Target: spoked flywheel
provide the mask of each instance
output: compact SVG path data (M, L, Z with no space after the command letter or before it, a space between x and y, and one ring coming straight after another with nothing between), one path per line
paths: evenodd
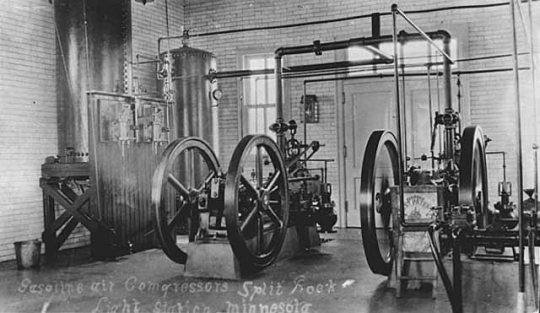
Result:
M393 255L393 241L392 208L390 187L399 184L399 178L397 141L394 135L388 131L379 130L373 132L368 141L364 155L361 175L360 192L360 209L362 238L366 257L370 269L376 274L389 275L392 269Z
M257 271L271 264L277 257L285 238L289 215L287 173L282 155L276 143L269 137L262 135L249 135L242 139L234 151L227 173L224 196L224 209L228 238L235 255L244 269Z
M461 153L459 165L459 205L473 206L476 214L476 218L477 226L484 229L487 225L488 196L487 173L485 150L485 141L483 133L480 127L476 126L469 126L464 129L461 141Z
M205 185L218 175L219 164L217 158L208 143L198 138L189 137L177 139L169 145L163 153L152 180L152 205L155 215L155 229L162 248L166 255L172 260L178 263L185 264L187 256L180 246L182 237L193 242L198 226L198 218L196 214L198 207L197 201Z

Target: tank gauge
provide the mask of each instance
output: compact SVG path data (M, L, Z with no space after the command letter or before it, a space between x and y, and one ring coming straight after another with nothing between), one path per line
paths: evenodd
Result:
M222 98L223 94L222 90L218 89L214 89L216 90L213 90L211 94L214 100L218 101Z

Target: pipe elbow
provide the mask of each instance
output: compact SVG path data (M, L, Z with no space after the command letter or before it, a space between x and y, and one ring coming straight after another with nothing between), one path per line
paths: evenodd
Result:
M278 48L277 48L274 53L274 57L277 58L282 58L282 57L284 53L284 48L282 47Z
M445 43L446 43L450 42L451 38L452 38L450 32L449 32L446 30L438 30L437 32L442 38Z

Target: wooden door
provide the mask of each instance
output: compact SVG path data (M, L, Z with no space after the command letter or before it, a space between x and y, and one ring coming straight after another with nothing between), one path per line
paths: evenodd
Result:
M344 109L345 149L345 173L346 195L345 204L346 210L345 227L360 227L360 209L359 195L361 170L366 144L372 132L380 129L391 130L397 137L397 127L396 108L394 92L394 83L392 79L380 79L376 81L352 80L344 82L344 96L345 100ZM431 120L435 111L439 111L436 92L432 87L431 104L426 80L410 79L406 84L404 109L406 113L403 121L404 129L403 135L406 139L406 149L405 154L409 159L407 167L414 164L423 168L431 168L431 160L421 161L422 155L430 155L431 137L430 128ZM435 147L438 153L438 139Z

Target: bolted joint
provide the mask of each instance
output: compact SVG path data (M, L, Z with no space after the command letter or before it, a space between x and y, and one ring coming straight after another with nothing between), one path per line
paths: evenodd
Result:
M436 111L435 121L436 125L444 125L447 127L453 127L459 122L460 118L458 113L454 111L450 111L452 112L445 112L444 114L440 114Z
M217 80L217 70L212 68L209 71L208 76L207 76L209 80L211 83L215 83Z

